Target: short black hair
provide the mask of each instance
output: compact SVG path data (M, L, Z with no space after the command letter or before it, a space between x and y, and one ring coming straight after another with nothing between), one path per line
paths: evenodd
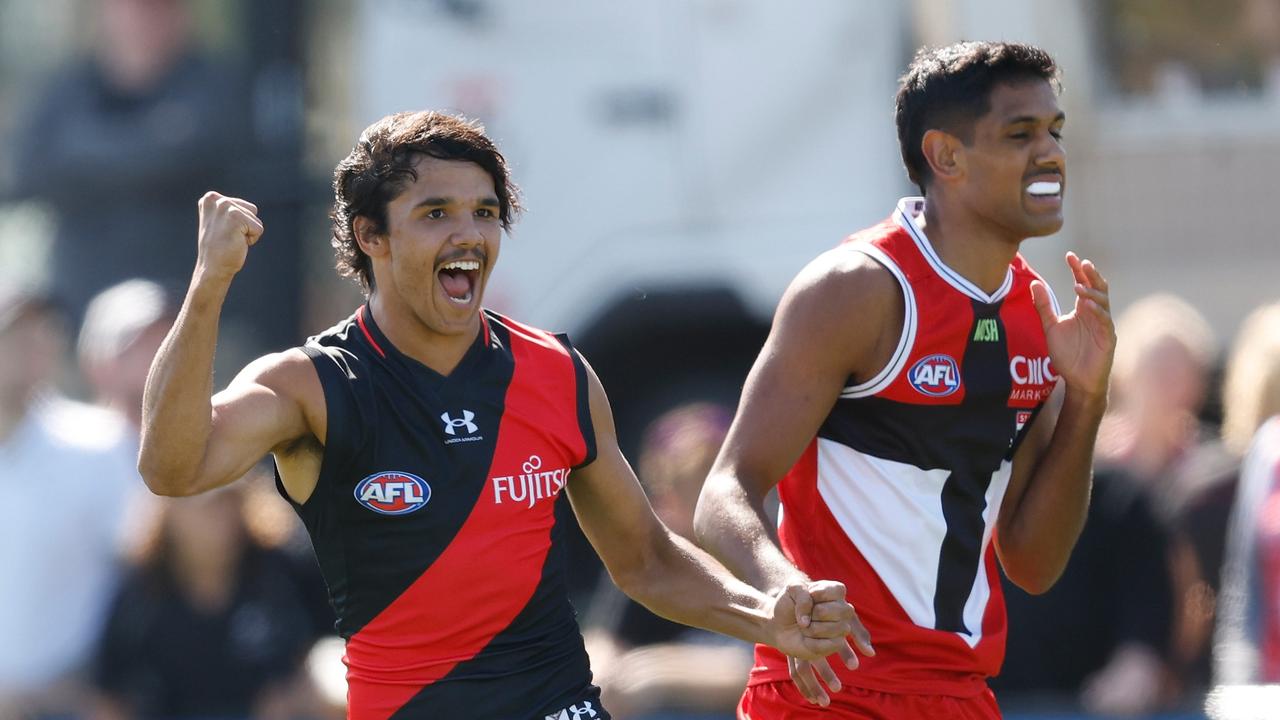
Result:
M356 217L367 217L374 222L374 233L385 234L388 230L386 212L388 203L418 178L414 165L424 156L440 159L472 162L487 172L493 180L499 204L498 217L504 229L509 230L521 208L518 188L511 179L506 161L479 123L460 116L431 111L398 113L382 118L365 129L351 152L335 169L333 185L335 199L331 216L337 269L341 275L358 279L367 292L373 285L371 264L356 240L353 225Z
M990 95L996 85L1031 80L1045 80L1060 91L1058 67L1048 53L1037 47L1025 44L997 42L964 42L938 48L922 48L917 53L901 78L895 102L895 116L902 158L910 180L924 192L931 173L921 147L923 136L929 129L942 129L969 142L973 122L990 111Z

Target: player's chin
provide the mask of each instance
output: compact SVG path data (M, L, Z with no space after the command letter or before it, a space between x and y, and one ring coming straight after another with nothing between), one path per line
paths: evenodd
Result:
M1038 237L1052 235L1060 231L1064 224L1064 218L1060 212L1051 214L1031 214L1026 218L1025 227L1025 236L1030 237Z

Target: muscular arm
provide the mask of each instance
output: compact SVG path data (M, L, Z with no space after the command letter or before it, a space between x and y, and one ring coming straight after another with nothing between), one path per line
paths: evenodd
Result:
M1073 312L1060 318L1054 315L1046 288L1033 284L1033 297L1045 328L1051 360L1062 380L1014 460L1013 473L998 519L997 550L1007 576L1029 593L1044 593L1060 578L1086 518L1091 486L1093 450L1098 428L1106 405L1106 391L1115 343L1114 328L1110 317L1107 284L1089 261L1081 261L1072 254L1067 258L1076 278L1077 303Z
M772 598L736 578L702 550L670 531L655 515L632 470L618 448L612 416L606 395L593 371L588 369L591 414L597 440L597 459L584 468L574 472L568 486L569 498L586 536L598 552L615 583L629 595L663 618L774 646L787 653L817 659L844 650L852 610L843 600L844 588L837 583L788 587ZM810 589L815 602L810 623L799 620Z
M747 380L738 412L698 502L694 525L700 544L746 581L769 591L806 577L782 553L774 529L764 515L764 499L805 450L851 376L862 377L874 374L886 363L898 338L903 310L901 291L888 271L862 255L838 249L817 259L798 276L782 299L771 332Z
M226 484L242 475L268 452L305 436L310 430L302 399L307 396L320 397L319 382L307 358L299 350L264 357L246 367L226 390L211 399L213 358L222 303L235 273L242 266L247 248L262 231L250 204L209 194L201 202L200 258L179 316L152 363L144 395L139 470L150 490L163 495L190 495Z

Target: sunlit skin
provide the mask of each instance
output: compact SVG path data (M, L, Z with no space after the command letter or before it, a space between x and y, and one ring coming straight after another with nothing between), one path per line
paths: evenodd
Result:
M387 204L387 234L376 235L368 218L357 218L354 229L361 248L370 258L375 282L369 305L377 323L399 350L446 375L456 366L480 330L480 311L484 288L499 253L502 230L494 181L478 164L423 156L414 166L419 178ZM444 266L457 261L475 261L479 269L447 272ZM454 287L456 297L451 297L447 287ZM456 275L446 284L446 274Z
M851 378L867 380L886 367L895 351L905 313L898 283L882 265L844 250L834 250L814 260L795 279L780 302L773 328L746 382L737 415L702 492L694 519L699 541L737 574L762 588L804 576L780 548L764 514L764 499L810 443ZM989 294L1003 285L1023 239L1055 233L1062 227L1066 160L1060 136L1065 118L1051 83L1039 78L997 84L989 94L989 111L965 127L927 130L920 147L928 167L923 224L930 242L946 265ZM1039 279L1030 283L1031 301L1040 317L1051 362L1061 381L1017 451L993 536L999 559L1008 578L1029 593L1045 593L1062 574L1087 512L1094 439L1103 412L1115 340L1107 282L1092 263L1068 252L1066 260L1075 281L1075 304L1064 316L1056 313L1048 288ZM831 669L788 658L788 672L806 701L826 706L843 685ZM862 654L873 656L866 628L858 627L868 640Z
M300 347L265 356L247 365L223 392L212 393L213 362L221 307L234 279L265 230L254 203L211 191L201 197L196 267L179 315L156 356L146 383L138 467L145 482L157 494L186 497L226 485L245 475L264 455L272 454L285 492L298 504L309 501L321 475L330 430L329 409L316 365ZM584 363L582 385L595 435L596 459L578 468L565 492L581 527L619 587L663 617L774 646L788 655L806 658L829 671L827 657L853 658L849 637L858 630L842 583L804 580L763 593L739 581L690 542L671 532L656 516L618 445L607 397L591 366ZM476 164L423 158L416 163L417 178L390 200L384 233L369 218L357 218L353 226L361 250L370 258L374 288L369 301L372 314L397 350L444 374L450 373L480 333L482 295L499 250L502 228L494 181ZM493 592L505 590L500 578Z
M1065 191L1066 158L1061 139L1065 116L1059 105L1055 90L1047 81L1037 79L996 85L989 96L990 110L972 124L968 139L934 129L926 133L922 145L932 171L924 222L931 242L944 261L990 293L1004 281L1005 263L990 263L991 256L1012 258L1025 238L1055 234L1063 225L1063 198ZM1052 195L1034 195L1027 190L1035 182L1058 182L1059 192Z

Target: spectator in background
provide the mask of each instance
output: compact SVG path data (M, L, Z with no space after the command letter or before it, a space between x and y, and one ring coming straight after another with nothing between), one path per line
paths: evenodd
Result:
M1172 619L1172 586L1168 563L1168 533L1138 485L1118 469L1097 471L1085 526L1063 575L1048 593L1032 597L1004 579L1009 628L1006 656L1001 674L990 683L1006 708L1024 706L1025 710L1081 706L1092 712L1113 715L1135 715L1154 710L1162 700L1163 665Z
M1187 593L1174 648L1180 671L1190 686L1203 690L1212 680L1210 637L1221 605L1222 576L1229 521L1240 481L1241 460L1260 426L1271 416L1280 413L1280 310L1276 304L1255 311L1239 330L1227 364L1222 399L1223 420L1220 439L1202 446L1181 475L1174 504L1174 521L1180 535L1188 540L1198 581Z
M141 408L147 373L153 358L176 316L176 307L170 295L157 283L141 279L131 279L113 286L95 296L88 306L77 344L77 353L81 369L95 403L119 412L130 423L135 447L141 423Z
M1084 690L1085 706L1101 712L1128 713L1147 711L1176 700L1184 690L1186 648L1194 642L1195 628L1183 620L1193 615L1196 593L1204 585L1191 543L1176 524L1176 505L1196 459L1210 434L1202 428L1200 417L1206 398L1216 347L1213 332L1204 316L1190 304L1171 294L1154 294L1139 300L1120 317L1112 412L1105 418L1099 436L1099 470L1104 484L1134 482L1140 498L1154 512L1157 525L1149 537L1165 537L1165 563L1137 575L1135 592L1149 592L1147 602L1160 611L1155 615L1164 626L1158 643L1135 638L1120 647L1105 667L1091 678ZM1146 625L1155 633L1154 618L1148 615ZM1162 568L1168 582L1156 578Z
M95 403L118 412L128 421L130 448L136 454L140 428L142 399L151 362L176 317L177 307L172 296L156 282L135 278L110 287L93 298L88 306L77 344L77 353L81 368ZM324 598L324 586L308 538L293 513L269 487L251 496L258 528L270 528L256 534L261 543L273 546L273 569L283 574L280 580L294 583L304 589L302 608L305 612L290 622L304 621L308 638L333 633L334 614ZM157 502L138 480L130 500L127 545L140 542L135 536L146 523L137 521L156 509L148 506Z
M286 558L248 533L244 511L244 491L238 486L197 497L165 500L155 518L154 528L114 602L102 638L92 677L99 693L93 715L96 720L120 720L126 718L287 718L299 711L299 668L313 638L302 589L293 580ZM264 469L252 471L258 481L267 482Z
M1229 448L1244 447L1244 437L1253 438L1242 465L1227 537L1213 649L1214 682L1218 684L1280 683L1280 417L1280 317L1280 302L1256 310L1243 324L1228 371L1225 394L1224 441Z
M236 74L194 49L189 11L182 0L100 0L96 4L96 46L93 55L72 65L56 77L34 109L24 132L12 143L16 156L14 196L47 202L56 217L57 229L51 256L53 292L78 323L90 298L100 290L137 274L140 267L163 285L183 286L194 261L194 249L187 240L197 230L193 202L209 187L226 187L237 148L245 138L246 103L236 90Z
M1100 466L1120 466L1142 485L1150 489L1161 513L1167 512L1167 487L1169 478L1203 438L1198 416L1205 399L1209 371L1216 351L1212 330L1200 312L1174 295L1156 294L1138 300L1117 319L1118 342L1113 375L1110 409L1099 431L1097 461Z
M1188 570L1189 546L1172 531L1168 505L1174 478L1202 439L1198 415L1204 400L1214 345L1212 332L1201 314L1180 298L1161 293L1138 300L1118 318L1110 407L1099 430L1095 478L1087 522L1063 576L1047 594L1033 598L1005 582L1010 628L1006 664L994 686L1001 692L1067 698L1091 712L1110 715L1134 715L1150 712L1172 701L1178 690L1168 672L1171 639L1185 589L1194 586L1194 571Z
M0 598L0 617L6 618L4 640L0 645L0 717L74 713L83 695L78 675L89 655L117 577L117 543L129 491L141 485L135 469L135 447L124 424L112 413L63 399L52 389L65 345L64 319L48 298L31 292L0 288L0 539L0 577L5 579Z
M752 646L734 639L667 621L622 594L608 577L603 577L586 616L586 637L604 703L616 719L643 717L653 719L683 717L688 713L719 712L732 717L752 663ZM703 484L732 420L731 410L709 403L693 403L670 410L652 422L645 432L638 459L638 475L659 518L675 533L693 542L693 512Z

